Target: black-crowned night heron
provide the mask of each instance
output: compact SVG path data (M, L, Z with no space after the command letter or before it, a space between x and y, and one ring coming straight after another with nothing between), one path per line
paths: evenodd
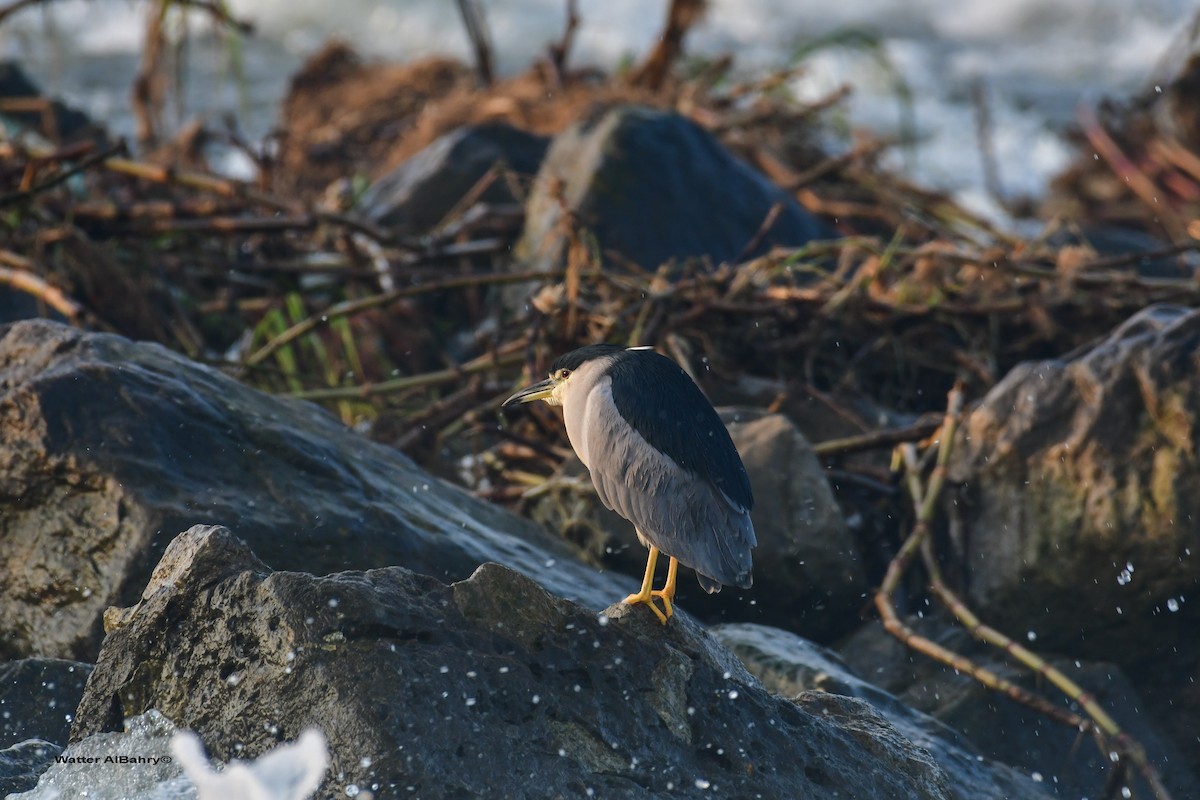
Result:
M679 563L694 569L700 584L708 593L720 591L722 584L751 587L752 548L757 544L750 513L754 501L747 473L723 423L694 382L674 361L649 349L602 344L587 346L561 356L553 363L549 378L512 395L502 407L538 400L563 407L566 430L573 449L588 469L602 504L633 523L639 540L650 549L641 591L624 599L625 604L647 604L665 625L672 612ZM660 552L670 557L667 580L662 590L652 590L656 563ZM665 611L658 608L652 598L661 597Z

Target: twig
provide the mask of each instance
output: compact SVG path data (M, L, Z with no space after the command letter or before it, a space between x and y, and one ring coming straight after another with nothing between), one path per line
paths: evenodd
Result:
M499 348L495 354L486 354L471 360L456 368L417 375L402 377L378 383L347 387L338 387L291 392L291 396L312 401L354 399L455 382L465 376L521 362L523 358L522 350L527 344L523 338Z
M813 450L818 457L828 458L847 455L859 452L893 446L905 442L923 440L938 430L943 425L943 419L939 417L900 428L892 428L836 439L827 440L813 445Z
M759 248L777 221L784 207L782 202L775 202L769 209L758 229L734 259L732 263L741 263Z
M915 648L949 664L948 656L962 662L962 657L917 636L899 621L889 599L918 548L929 577L930 588L958 621L977 639L998 648L1036 674L1044 677L1084 710L1090 719L1065 711L1041 697L1005 681L994 685L989 681L995 675L979 667L972 674L984 685L1003 692L1012 698L1080 731L1092 731L1108 740L1113 748L1136 765L1159 800L1169 800L1170 796L1141 745L1124 732L1098 702L1061 671L1009 637L984 624L944 582L930 536L931 524L945 481L946 469L962 411L962 390L957 386L951 392L935 465L925 485L921 485L919 465L915 446L908 442L900 448L911 498L917 509L917 519L913 531L889 566L884 582L876 596L876 605L884 619L885 628L910 645L915 641L922 646Z
M683 41L688 31L702 16L705 5L704 0L671 0L664 29L660 35L657 44L643 64L631 72L627 80L630 85L643 87L655 91L661 88L672 65L682 52Z
M226 4L217 0L171 0L174 4L198 9L206 13L215 21L245 36L253 35L256 31L254 23L248 20L235 17L230 13Z
M292 326L273 338L245 359L245 366L255 366L269 357L280 348L336 318L352 315L370 309L388 305L400 300L434 292L463 288L541 280L557 280L565 275L565 271L549 272L532 271L517 273L506 273L463 276L397 290L356 300L341 302Z
M0 25L10 16L23 10L31 6L45 3L48 0L16 0L0 9Z
M77 323L84 313L84 309L68 297L59 289L53 286L37 275L23 270L16 270L0 266L0 284L6 284L18 290L34 296L56 310L73 323Z
M97 154L93 154L82 159L75 165L59 172L42 182L31 187L4 195L0 197L0 207L26 201L41 193L58 185L74 176L111 157L116 153L124 150L124 142L113 145L105 151Z
M494 71L491 42L485 17L478 0L456 0L475 56L476 67L481 83L485 86L490 86L494 81Z
M568 58L574 42L574 37L580 22L577 0L566 0L566 9L563 33L558 42L551 44L548 49L550 62L556 73L557 80L560 86L566 74Z
M892 600L901 580L925 539L930 535L932 520L945 478L946 468L961 415L964 393L957 385L950 393L939 444L937 463L925 489L921 487L918 475L909 470L907 476L918 514L912 531L890 563L874 599L885 630L911 648L971 676L985 687L999 692L1063 723L1077 727L1087 723L1081 717L1057 706L964 657L916 633L900 619Z
M1186 228L1166 202L1166 197L1160 202L1160 191L1121 149L1104 128L1092 107L1084 104L1078 112L1080 125L1089 142L1117 176L1124 180L1132 191L1158 219L1173 243L1186 240Z
M165 22L167 14L171 6L170 0L156 0L148 10L144 28L144 38L138 70L135 76L131 92L132 109L135 117L137 141L144 146L152 145L158 139L160 119L167 89L168 71L163 63L163 55L166 48Z
M975 115L976 138L982 164L985 189L992 198L1004 208L1005 200L999 176L993 140L993 131L990 106L984 79L977 79L971 83L970 92Z

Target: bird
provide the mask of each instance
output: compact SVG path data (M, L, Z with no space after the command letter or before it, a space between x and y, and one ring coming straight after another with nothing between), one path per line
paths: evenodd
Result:
M554 360L547 379L521 389L502 403L502 409L539 400L562 408L567 435L573 450L588 470L602 504L633 524L639 541L648 548L647 564L640 590L624 599L626 605L646 604L665 626L673 612L679 564L692 568L702 589L712 594L727 584L748 590L752 584L752 549L758 544L750 513L754 503L749 476L723 422L694 381L676 362L650 348L595 343L569 352ZM661 590L652 589L660 553L670 558L665 584Z

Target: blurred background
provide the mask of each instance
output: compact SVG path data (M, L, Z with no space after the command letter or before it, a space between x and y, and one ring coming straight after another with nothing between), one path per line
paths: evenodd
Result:
M1010 199L1041 194L1049 178L1067 165L1071 152L1059 135L1082 104L1149 91L1176 71L1188 52L1196 4L1182 0L950 0L814 2L712 0L703 19L688 32L687 55L696 61L732 53L735 70L742 75L804 63L785 88L803 102L823 97L842 84L854 91L835 111L843 124L902 138L907 145L888 152L888 164L926 186L953 192L959 201L978 211L998 213L994 192ZM434 53L469 59L469 41L456 3L451 0L342 0L231 0L217 6L254 27L253 36L234 37L201 8L175 8L166 27L174 41L184 42L176 120L233 113L247 138L260 139L271 132L290 75L330 37L340 37L365 56L399 62ZM60 96L107 123L116 134L133 134L128 97L145 39L147 4L122 0L61 0L37 4L0 24L0 55L18 60L46 93ZM614 71L648 51L662 27L667 4L628 0L582 1L571 63ZM564 0L483 0L480 5L490 31L499 74L519 72L562 34L566 5ZM986 114L990 151L997 166L989 192L978 136L981 112ZM243 178L252 165L229 154L215 166Z

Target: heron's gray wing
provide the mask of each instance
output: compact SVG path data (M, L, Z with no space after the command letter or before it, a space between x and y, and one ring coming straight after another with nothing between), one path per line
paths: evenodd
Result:
M751 552L756 540L748 509L725 495L722 491L654 447L623 419L613 402L610 380L600 380L587 396L588 423L586 432L591 476L603 504L632 522L650 543L708 579L700 582L707 591L716 591L722 583L747 588L751 585Z

